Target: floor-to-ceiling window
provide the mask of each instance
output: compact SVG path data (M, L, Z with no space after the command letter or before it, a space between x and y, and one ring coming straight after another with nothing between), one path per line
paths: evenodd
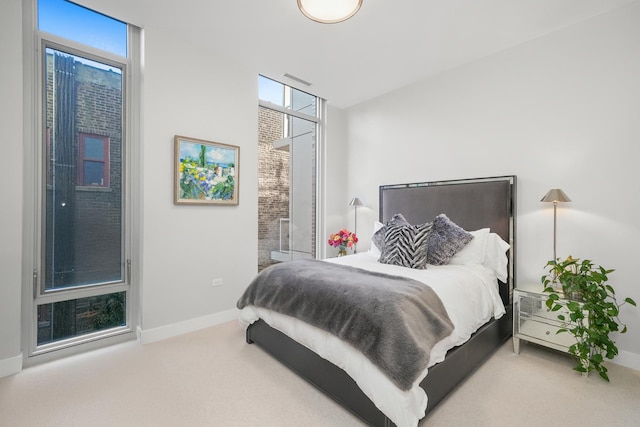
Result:
M302 258L316 258L317 198L317 173L321 100L313 95L267 78L260 75L259 80L259 227L259 271L276 262Z
M126 24L63 0L36 0L37 26L33 40L38 54L33 66L37 77L35 111L34 153L36 198L34 204L38 226L34 238L33 296L29 329L29 355L36 355L109 337L130 333L132 329L131 271L131 200L129 194L131 179L126 173L130 150L127 113L130 102L129 94L131 59L128 48L132 29Z

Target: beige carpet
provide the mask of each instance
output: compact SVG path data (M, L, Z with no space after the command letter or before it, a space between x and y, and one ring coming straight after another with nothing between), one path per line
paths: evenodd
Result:
M243 330L235 321L145 346L133 342L29 368L14 376L0 379L0 426L315 426L362 426L357 419L255 346L245 344ZM640 372L609 364L611 383L606 383L594 375L584 378L570 369L572 361L564 355L532 345L523 345L521 355L513 355L510 341L419 425L428 426L636 426L640 420Z

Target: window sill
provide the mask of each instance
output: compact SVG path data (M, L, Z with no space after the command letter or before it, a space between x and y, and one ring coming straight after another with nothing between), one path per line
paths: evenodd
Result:
M96 192L113 192L112 188L108 187L94 186L76 186L76 191L80 191L89 192L93 191Z

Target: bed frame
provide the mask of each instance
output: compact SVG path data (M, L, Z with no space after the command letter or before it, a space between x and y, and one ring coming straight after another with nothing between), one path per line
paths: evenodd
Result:
M515 244L516 176L503 176L498 177L380 186L380 221L385 222L397 213L401 213L412 225L428 222L440 213L444 213L453 221L468 231L488 227L511 245L509 253L509 275L507 283L499 282L500 294L507 310L506 314L497 320L493 319L483 326L464 344L449 351L444 361L430 368L427 376L420 385L426 391L429 401L427 414L512 335L512 293L515 281ZM279 331L271 327L261 319L246 328L246 342L257 344L286 366L291 369L370 425L390 427L394 425L366 396L344 371Z

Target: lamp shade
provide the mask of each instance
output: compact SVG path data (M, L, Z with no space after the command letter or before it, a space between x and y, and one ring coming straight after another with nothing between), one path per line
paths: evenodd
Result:
M550 189L546 194L541 200L541 202L550 202L554 203L565 202L571 202L571 199L560 189Z
M355 197L349 203L350 206L362 206L363 204L359 198Z
M357 13L362 4L362 0L298 0L298 6L302 13L310 19L317 22L324 23L337 23L348 19Z

